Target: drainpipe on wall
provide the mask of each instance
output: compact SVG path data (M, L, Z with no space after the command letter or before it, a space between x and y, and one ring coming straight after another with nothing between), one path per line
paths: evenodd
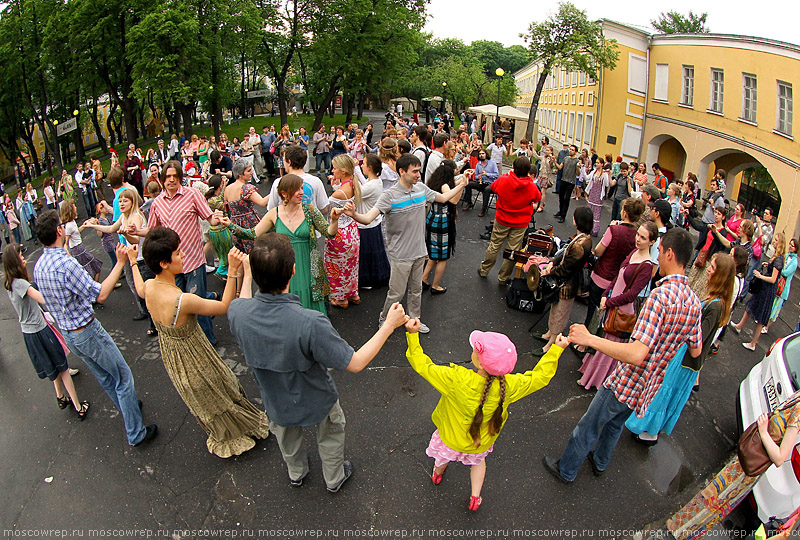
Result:
M642 151L645 129L647 116L649 91L649 75L650 49L652 41L652 35L648 36L646 56L646 74L647 72L644 102L644 107L642 123L642 129L640 137L638 153L637 157L638 159L637 163L641 163L643 158ZM684 163L684 170L686 167L686 163ZM688 161L688 154L686 159Z

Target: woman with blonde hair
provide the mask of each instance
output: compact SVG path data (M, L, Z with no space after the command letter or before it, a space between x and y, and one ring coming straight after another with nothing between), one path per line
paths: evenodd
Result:
M347 308L350 303L357 305L361 302L358 291L360 238L359 230L355 220L343 213L338 219L338 231L335 237L325 240L324 259L326 271L331 288L331 306ZM336 191L329 198L331 208L343 208L347 202L351 201L358 207L362 201L360 185L354 178L355 163L353 158L346 154L340 154L333 158L332 163L333 180L332 184Z
M750 285L750 291L753 293L747 303L746 310L741 320L735 324L731 322L732 327L737 334L741 333L743 327L750 317L756 322L756 328L751 342L741 344L747 349L754 352L763 329L769 322L773 304L777 291L777 282L784 266L784 257L786 250L785 235L781 232L774 234L772 244L774 251L773 257L767 262L762 263L760 271L756 269L753 273L753 280Z

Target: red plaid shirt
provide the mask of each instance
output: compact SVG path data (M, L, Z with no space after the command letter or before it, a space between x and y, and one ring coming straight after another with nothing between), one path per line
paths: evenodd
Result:
M650 349L641 367L621 362L604 383L604 387L613 391L617 399L632 409L639 419L643 416L662 384L666 368L681 346L688 341L689 348L700 347L702 339L701 326L701 302L688 285L688 278L684 275L672 274L658 281L657 286L650 294L639 315L631 339L640 341Z

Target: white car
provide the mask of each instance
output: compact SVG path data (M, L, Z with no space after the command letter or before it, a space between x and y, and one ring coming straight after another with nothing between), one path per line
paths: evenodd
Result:
M775 342L761 362L755 365L740 385L736 401L740 433L755 421L761 413L773 411L800 389L800 333L794 333ZM758 517L763 523L773 516L784 518L792 513L800 504L800 455L798 451L800 445L796 445L790 457L790 461L779 467L771 465L754 487L752 494L756 504Z

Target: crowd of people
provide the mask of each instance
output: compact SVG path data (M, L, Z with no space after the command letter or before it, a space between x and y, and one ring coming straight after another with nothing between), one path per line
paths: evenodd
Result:
M750 293L742 320L730 326L738 335L751 318L757 326L747 348L752 350L786 302L797 263L797 241L773 230L769 208L747 220L740 204L729 217L724 191L725 171L718 171L704 199L695 176L671 184L656 163L651 181L644 163L627 163L566 145L557 155L544 136L539 147L522 138L519 149L501 136L486 147L465 121L458 130L441 121L423 125L389 114L381 137L354 124L292 134L288 127L265 126L260 136L252 126L241 139L173 136L145 154L132 146L121 164L115 155L107 175L95 162L83 163L74 176L64 173L57 188L45 182L46 210L31 189L20 194L27 226L44 247L30 279L18 231L3 253L5 286L18 313L27 349L39 377L53 380L59 407L72 406L82 420L90 405L78 398L66 360L68 350L84 361L122 415L128 443L136 447L157 437L157 425L145 423L129 366L95 314L124 275L138 307L137 320L150 320L148 335L157 336L165 369L178 394L206 433L208 452L223 458L241 454L272 433L276 436L292 486L301 487L309 471L301 428L315 426L326 488L335 494L354 471L344 452L344 415L330 370L360 372L373 360L394 329L405 326L410 365L442 395L432 417L436 428L425 453L434 460L431 482L439 485L450 461L471 466L469 510L479 509L487 457L506 421L510 404L546 386L555 374L560 356L569 347L582 359L580 386L598 390L559 458L543 457L544 468L563 483L573 483L584 460L598 477L606 471L624 426L645 446L657 445L659 433L671 433L691 393L699 389L699 374L707 357L716 353L734 307ZM446 294L445 269L456 248L458 210L469 211L482 196L481 218L495 198L496 211L483 261L475 265L481 279L489 276L504 245L518 252L551 187L558 198L557 220L572 218L574 232L553 256L533 255L522 268L505 258L496 276L501 286L526 273L558 287L545 332L533 335L545 344L532 353L542 359L527 373L515 373L516 347L504 334L475 331L469 337L475 371L457 365L438 365L423 353L418 334L432 331L422 320L422 293ZM356 351L342 339L327 317L328 310L360 305L360 290L389 287L374 336ZM249 401L237 377L218 355L212 317L225 315L260 390L264 411ZM699 507L678 512L669 526L679 536L720 519L722 512L701 516ZM81 231L95 229L112 264L102 281L102 263L83 246ZM785 441L797 435L800 405L787 412L782 433ZM568 325L577 297L586 295L589 308L583 324ZM79 226L73 180L81 191L87 218ZM221 295L207 290L210 271L226 282ZM600 237L605 200L612 199L612 222ZM262 196L256 184L273 180L268 194ZM778 465L786 444L769 451ZM114 194L110 205L105 199L104 181ZM569 214L570 200L586 201ZM695 244L688 230L701 232ZM317 175L308 173L313 157ZM509 171L503 157L514 158Z

